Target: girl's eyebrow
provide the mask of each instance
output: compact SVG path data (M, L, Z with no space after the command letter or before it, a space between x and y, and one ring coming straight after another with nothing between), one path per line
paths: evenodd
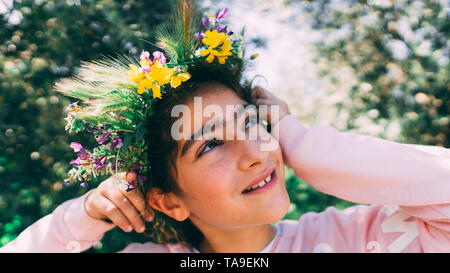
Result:
M187 140L185 142L182 148L181 153L181 157L184 157L188 152L195 142L197 140L201 137L203 136L203 131L205 126L212 123L213 125L211 129L214 128L215 130L215 125L218 122L214 119L208 121L196 132ZM251 104L242 104L238 106L244 106L242 107L238 107L237 115L234 115L234 118L241 115L245 110L246 107L250 105ZM219 124L223 124L223 120L219 121L222 122Z

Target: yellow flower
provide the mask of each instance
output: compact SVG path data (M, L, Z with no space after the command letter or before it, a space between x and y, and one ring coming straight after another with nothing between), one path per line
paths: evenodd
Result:
M151 72L146 76L154 80L159 86L166 84L170 82L174 74L174 69L169 68L164 66L160 64L158 60L155 60L154 64L150 67Z
M251 55L250 58L252 60L257 58L258 56L259 58L259 54L258 53L254 53L256 54Z
M152 79L147 78L139 82L138 87L138 91L137 89L138 94L142 94L145 90L145 89L149 89L153 87L154 83Z
M171 86L174 88L176 88L181 85L181 83L186 81L190 79L191 75L190 74L186 72L187 73L181 73L173 77L171 81Z
M146 89L151 89L153 93L153 98L161 98L160 86L152 79L147 77L147 78L141 81L138 85L138 94L142 94Z
M224 42L229 38L229 36L222 32L220 34L217 30L213 30L212 32L209 30L204 33L204 34L206 37L202 39L202 42L206 45L210 46L210 48L214 48L218 46Z
M207 62L210 63L214 61L216 55L218 59L220 64L225 64L225 60L230 56L232 55L231 51L232 47L231 45L231 41L224 41L222 45L219 47L220 51L216 50L211 47L208 48L201 51L200 54L201 56L205 56L209 55L206 59Z
M153 98L157 98L162 99L161 95L160 86L156 84L152 87L153 94Z
M150 68L150 72L138 83L138 91L137 89L138 94L142 94L146 89L151 89L153 93L153 98L161 98L161 90L160 86L167 84L173 79L174 73L174 69L166 67L159 63L159 60L155 60L153 64L152 64Z
M210 47L210 48L205 49L200 52L201 57L202 56L206 56L209 55L206 59L207 62L209 63L213 62L214 58L218 53L218 51Z
M129 65L130 69L128 72L129 79L135 82L139 82L145 78L145 74L139 70L139 68L135 65L131 64Z
M220 48L221 50L221 52L215 56L219 57L218 58L220 64L225 64L226 59L230 56L232 55L231 49L232 49L230 41L225 41Z

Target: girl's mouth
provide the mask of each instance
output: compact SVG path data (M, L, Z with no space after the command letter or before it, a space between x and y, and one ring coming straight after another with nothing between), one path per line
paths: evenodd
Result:
M276 172L274 169L266 178L257 183L250 187L249 187L242 192L242 194L251 195L264 192L274 187L277 181L277 177Z

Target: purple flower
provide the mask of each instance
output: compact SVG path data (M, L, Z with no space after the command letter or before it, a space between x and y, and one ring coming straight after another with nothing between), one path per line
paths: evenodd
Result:
M87 187L88 185L88 183L86 182L84 182L80 185L83 187Z
M71 111L75 111L75 110L79 109L78 102L79 104L79 101L75 101L77 102L72 103L68 106L67 107L65 110L65 112Z
M121 138L117 137L118 138L115 138L111 140L111 144L110 149L113 149L117 147L117 148L121 148L123 144Z
M218 20L222 19L228 14L228 10L229 9L225 8L220 10L215 14L215 18Z
M202 23L205 28L208 29L209 29L209 26L210 22L208 18L207 17L203 17L202 19Z
M94 159L94 164L96 165L96 169L101 171L106 165L106 156L101 156L103 157L95 158Z
M80 152L84 154L87 153L86 151L81 144L76 142L72 142L70 145L70 147L74 149L74 152Z
M70 183L72 179L73 178L67 178L69 179L64 179L64 183L66 184L70 184Z
M91 101L96 100L96 98L91 97L87 98Z
M136 189L136 183L134 182L129 182L128 181L127 186L126 192L132 191L132 190Z
M100 144L102 144L108 139L112 132L108 131L102 131L105 132L98 140L97 138L97 142Z
M138 182L142 184L146 182L145 181L147 180L147 177L142 175L139 175L138 178Z
M199 44L202 44L202 39L204 38L203 34L205 33L202 32L197 32L199 33L195 33L194 36L196 40L197 40Z
M77 155L77 159L74 160L69 163L70 164L77 166L84 165L89 165L89 163L84 163L81 161L89 161L90 157L91 157L87 152L82 146L82 145L76 142L72 142L70 145L70 147L74 149L74 152L79 152Z
M224 26L216 25L214 29L218 31L219 33L223 32L227 32L227 30L228 26Z
M131 167L131 170L134 172L138 172L140 167L140 165L136 163Z

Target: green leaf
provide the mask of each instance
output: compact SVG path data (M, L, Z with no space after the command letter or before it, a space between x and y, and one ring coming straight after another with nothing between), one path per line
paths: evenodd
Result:
M137 125L136 132L136 137L135 142L140 143L143 139L146 131L146 127L144 123L140 123Z
M130 144L132 143L133 139L133 135L131 134L126 134L125 138L124 139L122 144L123 144L122 148L121 149L121 153L126 153Z

